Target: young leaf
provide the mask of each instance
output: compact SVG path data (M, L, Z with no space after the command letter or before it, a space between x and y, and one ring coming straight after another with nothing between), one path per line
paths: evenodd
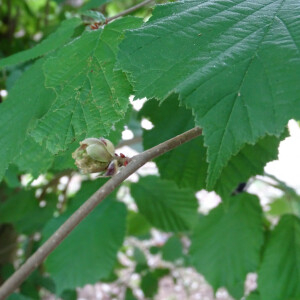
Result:
M213 1L186 0L156 7L150 20L140 29L129 32L120 46L119 65L131 78L137 97L157 98L162 101L173 93L179 94L180 101L193 110L197 126L203 128L205 143L208 148L208 188L212 188L231 156L236 154L245 143L253 144L266 134L279 135L290 118L300 119L300 87L299 83L300 51L300 8L298 0L228 1L219 0Z
M142 20L133 17L129 17L113 22L102 29L86 32L80 37L57 52L45 61L44 68L46 80L46 86L54 89L57 95L55 102L39 122L32 135L40 143L45 140L47 148L53 153L67 149L67 145L77 137L83 134L89 136L101 136L108 135L115 123L124 118L128 105L131 88L124 73L120 71L114 71L116 51L125 29L140 27Z
M300 230L300 221L298 217L291 215L286 215L281 218L279 223L271 234L264 253L261 268L260 268L258 281L261 300L267 300L296 299L300 299Z
M116 255L118 250L122 244L125 234L126 208L123 203L118 202L107 199L102 203L85 219L82 222L66 239L47 259L45 263L46 268L55 282L56 286L56 293L60 294L63 290L76 288L88 283L92 284L110 275L116 261ZM68 214L51 220L47 225L44 231L45 238L55 231L67 218Z
M193 229L192 243L190 251L192 261L197 270L205 277L215 290L220 287L226 287L233 296L239 299L243 296L244 290L244 283L247 273L256 271L260 260L260 252L263 242L263 234L262 211L257 197L249 194L242 194L226 200L226 205L221 204L207 215L199 219L198 225Z
M141 178L138 183L131 185L131 191L132 195L138 207L140 213L144 215L149 222L154 226L165 231L184 231L192 228L197 218L197 210L198 204L196 199L192 190L188 189L179 189L172 181L162 180L158 177L154 176L146 176L148 177Z
M81 20L78 18L74 18L63 21L57 30L36 46L32 48L12 55L6 58L0 60L0 69L9 66L21 63L41 56L51 51L63 46L67 42L68 42L73 34L75 28L81 24Z

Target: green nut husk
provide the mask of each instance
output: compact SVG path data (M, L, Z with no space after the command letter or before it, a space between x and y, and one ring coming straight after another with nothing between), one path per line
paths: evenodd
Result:
M101 172L107 169L110 163L115 157L115 153L114 145L108 140L103 138L97 139L99 138L88 138L80 142L80 147L73 152L72 156L75 160L76 166L84 173L90 173Z

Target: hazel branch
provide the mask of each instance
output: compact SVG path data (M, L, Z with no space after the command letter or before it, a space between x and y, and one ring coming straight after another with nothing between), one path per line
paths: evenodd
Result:
M44 261L47 257L69 234L85 217L115 189L127 178L146 163L155 158L201 135L202 131L200 128L196 127L164 142L133 157L128 165L115 175L100 188L78 209L66 221L30 258L0 287L0 300L5 299L20 286L23 281Z

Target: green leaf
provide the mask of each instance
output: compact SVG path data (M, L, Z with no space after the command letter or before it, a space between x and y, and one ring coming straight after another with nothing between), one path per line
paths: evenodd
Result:
M30 298L30 299L37 300L40 298L39 295L38 288L39 288L36 283L32 278L32 276L31 276L25 281L24 281L20 287L20 292L24 295Z
M164 245L162 248L162 258L166 261L174 262L177 260L182 258L183 260L183 249L181 241L178 237L174 236L173 236L168 239L168 240Z
M296 300L300 299L300 221L298 217L290 215L286 215L281 218L279 223L271 234L270 238L267 243L259 273L258 281L260 294L262 300L273 300L290 299Z
M219 0L210 1L186 0L156 7L152 18L139 29L127 33L125 40L120 44L119 66L128 73L138 97L156 98L162 101L174 93L178 94L181 102L188 107L193 109L197 126L203 128L205 143L208 147L208 188L212 188L231 156L236 154L245 143L252 144L267 134L279 135L290 118L300 119L300 89L299 80L300 58L300 24L299 20L300 8L298 0L228 1Z
M160 253L161 249L161 246L152 246L149 248L149 252L153 255L157 255L156 254Z
M112 0L91 0L89 1L81 7L80 11L84 11L95 8L99 8L104 4L109 2Z
M57 247L54 252L50 254L45 263L46 270L49 272L56 285L56 293L59 294L66 289L72 289L83 286L88 283L93 284L99 280L107 278L111 273L116 261L116 255L118 250L122 244L125 234L126 209L125 204L107 199L102 203L72 231L62 244ZM65 214L60 217L51 220L44 229L45 239L52 233L68 218L69 214Z
M151 228L151 226L144 216L142 214L134 212L135 211L129 211L129 212L127 216L127 235L131 236L140 237L148 236Z
M227 199L226 204L221 204L207 215L199 219L198 225L193 229L192 243L190 252L193 264L199 272L205 276L205 277L215 290L222 286L227 288L230 293L235 297L239 299L243 296L244 290L244 283L247 273L256 271L260 260L260 253L263 242L262 210L257 197L246 193Z
M79 146L79 141L83 140L85 136L79 136L73 143L69 144L67 150L55 156L53 161L52 170L59 171L65 170L68 169L77 169L77 165L76 167L73 157L72 159L72 154ZM130 114L130 110L129 108L124 119L120 120L113 128L108 135L104 135L102 136L108 139L116 146L121 138L121 137L124 126ZM44 151L49 153L47 149L44 149Z
M7 299L8 300L32 300L32 298L28 297L18 293L14 293L10 295Z
M203 137L201 136L168 152L161 156L155 159L157 165L162 178L175 181L179 187L188 188L195 190L199 190L205 188L205 182L207 170L206 155L206 149L203 145ZM195 126L191 111L179 106L179 102L173 97L172 97L159 106L157 101L153 100L147 102L140 113L140 115L150 119L154 126L153 130L144 130L143 135L143 144L145 149L150 148L190 129Z
M81 20L78 18L74 18L63 21L58 29L44 40L36 46L30 49L23 51L19 52L8 57L0 60L0 69L9 66L21 63L41 56L51 51L63 46L65 43L69 41L73 34L75 28L81 24Z
M76 290L65 290L60 297L61 297L62 300L76 300L78 299Z
M179 189L172 181L162 180L158 177L154 176L148 176L140 179L139 182L131 185L131 193L138 207L140 213L145 216L148 221L154 226L165 231L183 231L191 229L196 221L198 204L194 194L190 189Z
M20 152L22 145L27 135L35 124L36 120L42 116L49 108L55 98L54 92L50 89L46 89L44 85L44 75L41 68L44 61L43 59L38 61L24 73L10 91L8 98L0 105L0 124L6 124L1 126L0 135L0 180L1 180L9 164ZM32 158L32 161L37 164L39 163Z
M109 24L103 29L86 32L80 37L57 52L55 56L48 58L44 65L44 69L46 80L46 86L54 89L57 95L55 102L39 122L37 127L32 134L38 142L45 141L47 147L53 154L61 150L66 150L68 145L79 136L107 136L118 121L124 118L127 110L131 88L124 73L120 71L114 71L116 52L124 30L140 26L142 20L132 17L128 17Z
M281 197L283 198L279 198L272 202L269 206L270 206L270 210L268 210L268 214L275 216L279 216L285 214L292 214L293 212L293 208L291 204L286 197Z
M18 168L14 165L10 165L6 172L4 177L4 181L5 181L8 187L13 188L17 188L21 186L21 183L18 177L19 176L19 172Z
M69 145L67 150L61 153L60 153L54 157L53 164L51 169L55 171L60 171L68 169L76 169L77 171L77 167L73 158L72 159L72 154L79 146L79 141L84 139L83 136L82 138L78 138L78 142L77 140L70 144Z
M147 267L147 260L143 251L136 247L134 249L134 256L135 262L139 263L137 264L146 265Z
M163 178L175 181L179 187L186 187L191 188L196 191L201 189L206 188L206 179L208 166L206 149L204 145L203 137L199 137L155 159L160 173ZM259 140L255 145L245 145L238 154L232 157L222 172L216 184L215 189L218 194L227 196L231 194L235 187L241 182L247 181L253 175L263 174L265 164L269 161L276 159L278 154L278 147L280 142L286 135L286 133L278 138L272 135ZM151 120L154 126L153 130L144 130L143 137L143 141L145 149L152 147L185 131L194 127L194 123L191 111L179 106L176 98L170 97L159 106L156 100L152 100L147 102L140 113L140 117L143 116Z
M270 206L270 210L267 211L267 213L273 216L279 216L281 215L291 213L289 214L294 214L299 217L300 215L300 197L294 189L286 185L285 183L278 180L277 178L273 177L273 179L278 181L275 185L278 189L280 189L284 192L283 196L279 198L274 200L269 206Z
M215 190L219 195L227 197L232 193L234 188L241 182L246 182L251 176L264 174L264 168L267 162L274 160L278 158L278 148L281 141L287 136L287 132L285 130L279 137L273 136L266 136L258 141L255 145L251 145L247 144L242 148L238 154L233 156L230 160L226 166L222 171L220 176L216 183Z
M147 260L145 254L139 248L135 247L134 250L134 261L136 262L136 266L134 272L136 273L140 273L148 268Z
M126 289L125 300L137 300L137 298L135 297L131 288L128 288Z
M20 154L15 158L14 162L18 167L20 171L31 173L34 178L38 177L41 173L45 173L51 166L53 162L54 158L52 154L42 145L38 144L31 136L27 136L20 150Z
M56 197L52 198L48 197L45 207L40 207L39 202L35 197L34 190L29 191L21 190L21 191L7 199L4 202L0 203L0 223L12 223L16 229L18 231L25 234L31 234L38 231L42 229L43 227L53 216L54 211L56 207Z
M82 15L92 18L94 21L99 22L104 22L106 20L105 16L101 13L97 11L89 10L87 11L85 11L81 13Z
M74 197L70 199L68 205L68 209L65 214L66 215L71 215L76 210L91 196L103 185L110 179L108 178L99 178L96 180L92 180L84 181L81 186L80 190L78 192ZM109 198L115 198L117 189L112 193L111 193Z
M252 293L248 295L246 299L247 300L261 300L260 295L258 291L253 291L255 292L250 292Z
M141 284L141 288L146 298L152 298L153 300L154 294L155 296L158 290L158 281L159 279L154 272L148 272L147 274L142 277Z

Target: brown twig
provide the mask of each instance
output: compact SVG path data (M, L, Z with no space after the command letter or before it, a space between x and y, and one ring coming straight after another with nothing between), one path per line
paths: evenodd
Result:
M202 134L202 130L196 127L184 133L166 141L133 157L130 163L117 174L108 181L85 202L78 210L73 213L62 226L36 251L0 288L0 299L4 299L20 286L23 281L29 276L31 272L35 270L45 259L69 234L88 214L128 177L146 163L151 160L181 145L182 144L191 140Z
M91 28L94 29L98 29L100 25L101 26L105 24L107 24L112 21L118 18L126 15L131 13L148 4L152 2L155 2L155 0L146 0L134 6L119 13L114 16L107 18L106 18L104 22L96 22L91 25L89 23L84 23L84 25L90 25Z
M106 19L106 23L108 23L115 19L116 19L125 15L129 14L150 3L156 1L154 0L146 0L128 9L123 11L116 15Z

